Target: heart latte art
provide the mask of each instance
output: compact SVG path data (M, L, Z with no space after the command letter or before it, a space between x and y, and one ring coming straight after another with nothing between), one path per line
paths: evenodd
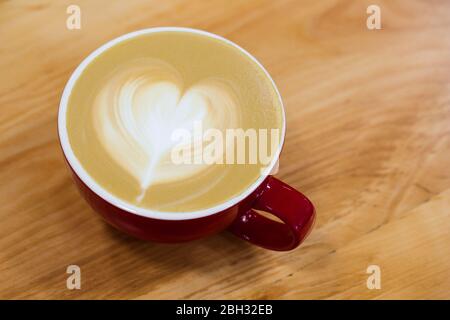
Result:
M162 61L148 58L129 61L119 67L99 90L92 107L94 126L98 141L116 163L139 183L141 192L136 199L139 203L145 195L146 190L152 185L186 179L208 169L208 164L176 165L171 159L171 151L179 141L173 139L172 134L177 130L183 129L193 133L196 122L202 124L203 129L212 128L224 131L229 128L235 128L239 126L238 108L236 96L231 85L220 79L214 78L207 78L188 86L184 84L182 76L174 67ZM202 156L194 152L193 158ZM203 140L195 143L207 144Z

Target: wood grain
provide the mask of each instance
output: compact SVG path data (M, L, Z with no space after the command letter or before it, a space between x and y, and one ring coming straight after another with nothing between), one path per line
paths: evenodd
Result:
M375 1L350 0L210 1L0 1L0 298L78 299L83 298L147 298L328 299L450 299L450 54L450 1L376 0L382 11L382 30L369 31L366 27L366 7ZM203 29L225 36L253 53L272 74L284 98L287 113L288 129L278 177L307 194L317 206L318 218L315 230L301 248L287 253L272 252L249 245L226 233L183 245L162 245L134 240L106 226L81 199L72 183L59 148L56 131L56 115L61 92L71 72L88 53L112 38L137 29L168 25L185 26ZM65 26L67 5L75 2L82 8L82 29L69 31ZM82 290L66 290L66 267L73 264L80 265L82 273ZM371 263L381 267L381 290L368 290L366 269Z

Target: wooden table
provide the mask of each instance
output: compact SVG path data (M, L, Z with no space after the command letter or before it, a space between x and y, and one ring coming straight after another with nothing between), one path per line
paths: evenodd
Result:
M375 1L350 0L204 1L78 1L0 1L0 298L139 298L226 298L263 299L450 298L450 1L379 0ZM278 85L286 105L288 129L278 177L302 191L315 202L318 214L317 226L302 247L290 252L272 252L252 246L226 233L186 244L172 245L141 242L117 232L102 222L81 198L71 180L58 144L56 125L58 105L62 90L70 74L86 55L108 40L136 29L168 25L200 28L227 37L250 51L266 66ZM368 30L366 7L375 2L381 7L382 30ZM66 29L67 6L74 3L81 7L81 30ZM81 290L68 290L66 267L77 264L81 269ZM381 272L381 289L370 290L366 285L369 265L378 265Z

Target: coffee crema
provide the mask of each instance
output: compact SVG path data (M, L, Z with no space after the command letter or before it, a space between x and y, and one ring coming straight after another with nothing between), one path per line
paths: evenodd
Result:
M194 131L195 124L200 122L204 129L216 129L223 133L228 129L280 129L282 125L282 106L272 82L256 63L240 50L225 42L207 35L183 31L166 31L141 35L116 44L102 53L89 64L77 80L69 98L66 122L69 140L75 155L88 174L105 190L124 201L143 208L167 212L187 212L200 210L219 205L240 194L259 178L264 165L260 163L252 164L207 164L201 161L202 154L197 152L198 148L190 148L193 158L200 160L189 164L175 164L171 158L171 152L178 142L173 140L173 133L177 130ZM200 139L192 142L206 148L210 142ZM225 143L222 153L237 145Z

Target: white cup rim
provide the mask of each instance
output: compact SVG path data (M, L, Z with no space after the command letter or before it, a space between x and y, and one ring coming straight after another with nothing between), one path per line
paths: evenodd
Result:
M233 42L218 35L205 31L196 29L180 27L157 27L139 30L122 35L104 44L91 53L79 64L70 77L64 89L59 107L58 118L58 133L63 152L70 166L75 173L87 187L105 201L127 212L148 218L163 220L188 220L206 217L223 211L235 205L243 200L247 197L263 182L273 169L277 162L284 142L286 127L285 112L282 99L277 87L271 76L258 60L245 50ZM147 34L167 31L187 32L205 35L222 41L238 49L258 65L272 83L280 103L282 111L282 127L281 140L277 150L271 162L264 171L254 183L238 195L218 205L202 210L186 212L167 212L141 208L122 200L108 192L95 181L87 172L83 167L75 155L70 144L66 124L66 115L69 97L76 82L87 66L98 56L106 50L125 40Z

